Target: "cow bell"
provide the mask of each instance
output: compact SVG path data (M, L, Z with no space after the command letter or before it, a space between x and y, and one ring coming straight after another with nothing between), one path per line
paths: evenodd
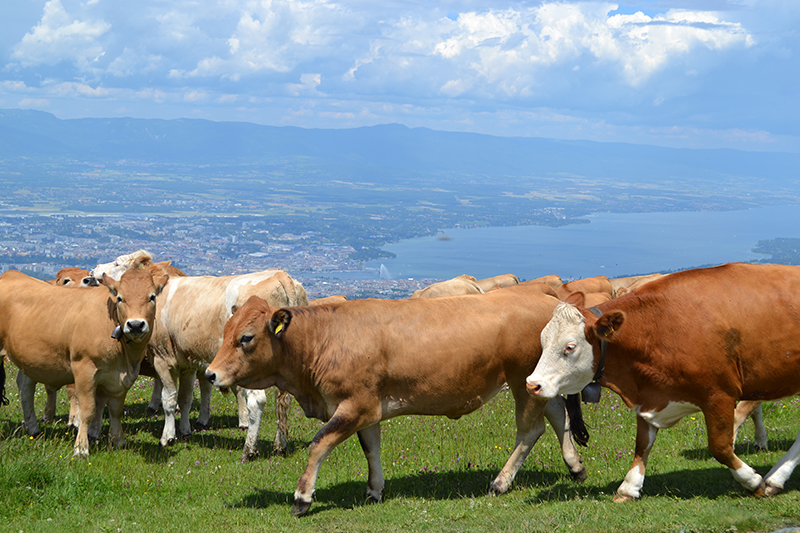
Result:
M123 332L121 326L117 325L119 326L116 326L111 335L112 338L119 341L123 336Z
M601 395L601 387L598 382L594 381L587 385L581 392L581 398L584 403L599 403Z

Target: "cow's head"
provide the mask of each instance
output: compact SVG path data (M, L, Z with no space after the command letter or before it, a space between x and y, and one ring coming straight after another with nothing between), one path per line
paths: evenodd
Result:
M542 355L534 371L527 379L527 388L531 394L544 398L552 398L559 394L577 394L593 380L597 367L593 346L599 339L611 340L614 334L623 324L625 316L621 311L613 310L597 318L589 311L583 308L586 296L582 293L575 293L568 297L566 302L559 304L554 311L553 317L541 332Z
M117 301L110 304L113 308L113 313L120 326L122 335L129 341L145 342L149 340L155 318L156 306L156 298L167 282L170 276L164 275L154 281L153 277L146 269L138 269L124 272L118 282L106 274L102 275L102 281Z
M119 256L112 262L97 265L89 274L98 281L102 281L103 275L107 275L114 279L120 279L123 273L127 271L149 266L152 262L152 255L148 252L144 250L139 250L133 253Z
M83 269L76 267L68 267L60 270L57 274L55 283L57 286L68 287L81 287L96 286L100 283L92 276L88 270Z
M223 342L221 347L206 371L205 376L209 382L219 387L228 387L235 384L248 388L265 388L273 384L276 363L276 351L280 349L282 339L291 322L292 316L289 310L272 308L265 300L257 296L251 296L241 307L237 309L225 325Z

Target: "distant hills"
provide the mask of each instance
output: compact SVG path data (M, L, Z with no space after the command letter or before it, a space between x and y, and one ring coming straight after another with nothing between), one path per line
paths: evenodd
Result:
M800 183L800 154L722 150L673 149L642 145L556 140L537 138L511 138L477 134L437 131L394 124L348 129L308 129L189 119L166 120L121 118L95 118L62 120L46 112L27 110L0 110L0 159L60 163L112 163L180 165L298 165L319 168L337 168L356 179L400 179L408 173L430 175L577 177L618 180L639 183L693 180L707 181L740 179L769 186L776 184L797 188Z

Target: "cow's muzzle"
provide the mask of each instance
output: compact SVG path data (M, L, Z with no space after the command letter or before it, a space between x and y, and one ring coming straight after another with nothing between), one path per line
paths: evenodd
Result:
M128 338L137 339L149 333L150 329L146 320L138 319L130 319L125 322L124 333Z

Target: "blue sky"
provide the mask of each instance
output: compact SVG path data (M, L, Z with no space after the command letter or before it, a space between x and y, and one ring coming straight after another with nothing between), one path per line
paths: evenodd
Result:
M615 2L515 2L496 0L380 0L18 0L3 2L0 13L0 107L45 110L61 118L95 117L192 118L325 128L342 128L388 123L507 136L533 136L704 148L712 147L800 152L800 3L796 0L634 0Z

